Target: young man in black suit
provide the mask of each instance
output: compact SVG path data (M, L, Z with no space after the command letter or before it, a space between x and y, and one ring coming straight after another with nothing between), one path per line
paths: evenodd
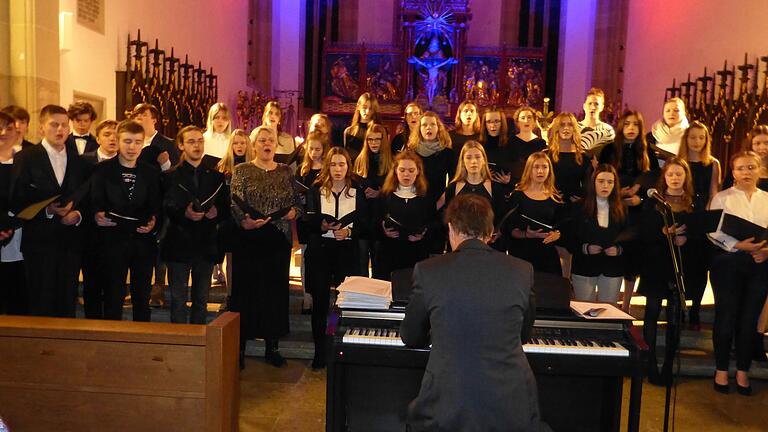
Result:
M96 139L90 132L91 127L97 116L94 108L89 102L79 101L70 105L68 109L68 115L73 129L67 140L67 145L75 147L79 155L94 151L99 147Z
M0 226L0 282L0 314L23 315L27 314L27 295L23 256L20 249L22 230L10 228L6 223ZM2 221L9 212L9 195L11 175L14 160L17 131L14 118L4 112L0 112L0 221Z
M85 167L74 149L67 148L66 141L69 131L67 112L63 107L48 104L40 112L40 128L43 139L40 145L30 146L15 155L11 178L11 210L16 214L30 205L53 197L60 196L25 224L21 247L24 258L31 314L42 316L74 317L82 244L80 224L83 218L80 207L81 187L85 179Z
M100 164L91 178L91 204L97 228L98 247L106 280L104 296L104 318L118 320L122 318L123 303L125 296L125 279L130 268L130 288L134 321L150 321L149 297L152 269L156 256L156 232L162 204L160 185L160 174L158 170L138 160L144 140L144 131L140 124L130 119L120 123L117 128L117 137L119 149L117 156Z
M160 133L157 129L157 123L159 119L159 111L154 105L146 103L137 104L131 113L131 118L137 121L143 126L145 134L144 148L139 159L157 167L164 172L179 163L179 152L174 141ZM155 267L155 284L152 289L151 302L152 306L163 306L165 302L164 289L166 277L166 267L159 257ZM162 239L162 231L157 238Z
M166 171L179 163L179 152L175 145L174 141L162 134L157 129L157 122L159 118L159 112L154 105L146 103L141 103L136 106L131 113L131 119L135 120L143 126L145 138L144 147L141 152L140 160L159 167L162 171Z
M84 219L82 226L84 233L84 244L82 258L83 290L84 310L86 318L93 319L104 319L104 299L105 277L97 241L97 229L93 218ZM95 151L85 153L80 157L88 167L88 177L90 177L100 163L115 157L118 149L116 132L117 122L113 120L104 120L97 125L95 132L96 139L99 146Z
M206 324L207 301L214 263L222 260L217 247L217 223L229 215L228 189L223 174L217 170L204 164L204 142L203 131L195 126L186 126L179 131L176 141L182 152L181 163L166 173L163 183L165 188L164 211L169 221L162 248L162 259L168 266L171 295L171 321L175 323L188 323L188 313L186 305L188 284L190 273L192 277L191 295L192 306L189 324Z
M17 141L15 144L15 149L17 152L27 147L34 145L32 142L28 141L25 137L30 121L30 116L27 110L19 106L13 105L9 105L0 110L1 111L9 115L15 119L15 123L17 130Z
M493 212L486 198L470 194L455 196L445 213L453 252L419 262L413 272L413 290L401 328L401 336L406 345L423 348L433 344L419 394L409 407L408 422L412 431L448 430L453 431L529 431L550 430L540 420L537 385L521 346L533 323L531 293L533 285L533 268L529 263L494 250L485 244L493 234Z

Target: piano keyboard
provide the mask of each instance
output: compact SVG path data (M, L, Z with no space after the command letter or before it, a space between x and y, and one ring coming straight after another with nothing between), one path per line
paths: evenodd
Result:
M534 337L527 343L523 345L523 351L527 353L560 354L629 357L629 351L619 343L608 341L602 341L579 338ZM346 330L342 339L343 343L390 346L404 347L398 329L374 328L353 327Z

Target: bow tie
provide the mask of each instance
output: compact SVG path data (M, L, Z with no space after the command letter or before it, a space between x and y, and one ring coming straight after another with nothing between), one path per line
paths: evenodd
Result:
M76 138L86 139L90 137L90 134L81 135L73 134L74 138L78 139Z

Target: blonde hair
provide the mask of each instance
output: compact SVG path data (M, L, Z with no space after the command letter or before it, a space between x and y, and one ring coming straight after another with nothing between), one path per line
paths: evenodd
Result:
M382 124L374 123L369 126L364 137L364 144L360 153L357 157L354 163L354 173L364 178L368 178L369 174L368 170L370 154L372 153L369 148L368 141L370 134L375 133L381 134L382 140L379 149L379 163L377 175L384 176L388 173L393 163L390 142L386 128Z
M309 146L311 142L316 141L321 143L322 149L322 154L321 159L325 157L328 152L330 147L327 143L324 138L324 134L317 132L310 132L306 139L306 146L303 157L299 172L300 176L304 176L308 174L312 168L313 161L310 156Z
M266 121L271 110L273 108L277 109L280 118L277 127L277 131L280 132L282 126L283 114L282 109L278 101L269 101L264 107L261 120L262 120L262 126L266 126ZM277 139L277 134L275 138Z
M548 151L554 164L559 162L560 144L560 139L559 135L560 127L560 122L563 120L570 120L573 128L572 147L574 151L577 164L581 165L583 162L583 155L584 151L580 143L581 141L581 136L576 118L571 112L562 112L553 119L551 127L549 131L549 147Z
M466 181L468 174L464 161L464 157L467 151L474 149L479 150L483 156L484 162L482 169L481 169L483 180L490 180L492 176L489 168L487 155L483 146L478 141L472 140L468 140L464 145L461 150L456 168L455 174L451 182L453 183L461 181Z
M233 150L233 144L236 137L241 137L246 140L245 162L249 162L253 160L254 156L254 151L252 146L252 142L247 132L241 129L234 129L231 134L226 152L217 165L217 170L227 175L232 175L234 168L234 160L235 156Z
M682 136L678 153L678 157L682 160L688 162L688 140L690 133L693 128L704 130L705 134L705 145L700 154L701 163L705 166L709 166L715 159L711 154L711 135L706 125L699 121L693 121L685 131Z
M224 132L225 134L230 135L232 132L231 126L232 122L231 114L229 108L225 104L221 102L217 102L211 106L208 112L206 127L206 132L214 133L213 121L215 116L220 113L224 113L228 120L226 128Z
M437 137L442 148L452 148L452 142L449 134L439 115L432 111L427 111L422 114L419 121L419 126L424 118L429 117L435 118L438 128ZM418 144L424 139L421 134L420 127L410 131L407 147L408 149L415 150Z
M516 184L515 191L524 191L528 189L532 183L531 177L535 161L542 159L546 161L549 168L549 172L544 184L544 192L557 203L563 203L562 197L558 190L556 189L555 184L554 172L552 162L545 151L540 151L531 154L527 159L520 182Z
M400 163L404 160L410 160L414 162L418 171L418 175L414 182L416 189L416 194L422 197L426 196L427 190L427 182L425 178L424 166L422 158L414 151L409 149L406 149L398 154L394 159L392 167L386 177L381 188L381 193L386 196L396 191L399 184L396 172Z
M255 145L256 138L260 132L264 131L272 135L275 141L275 145L277 145L277 141L278 137L277 133L266 125L260 125L252 130L249 137L252 145Z
M481 115L476 104L472 101L468 100L465 100L458 106L455 118L455 126L458 132L462 128L461 113L466 106L471 105L475 108L476 114L475 120L472 125L472 130L475 134L479 133L481 128L480 115Z

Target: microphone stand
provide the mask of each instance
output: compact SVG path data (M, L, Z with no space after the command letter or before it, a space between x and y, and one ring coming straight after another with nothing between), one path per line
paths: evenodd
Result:
M665 392L664 432L669 431L669 419L671 392L676 377L672 369L673 362L678 352L682 323L682 313L685 306L685 291L682 261L679 247L674 244L674 235L668 228L676 224L671 206L666 203L659 203L656 207L663 219L669 251L672 258L675 280L670 283L669 309L672 313L668 318L665 341L664 365L669 365L670 375L665 381L666 393ZM662 369L662 378L664 378L664 369Z

